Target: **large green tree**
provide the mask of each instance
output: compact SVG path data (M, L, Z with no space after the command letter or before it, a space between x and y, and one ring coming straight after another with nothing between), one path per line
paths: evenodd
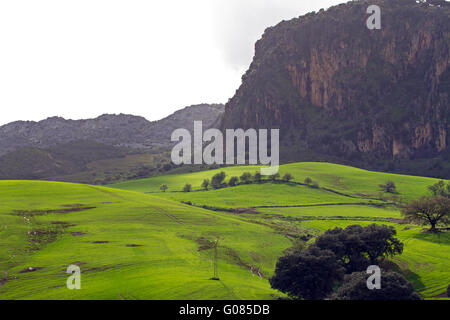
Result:
M450 198L445 197L441 196L435 196L433 197L422 197L421 199L410 202L402 211L403 216L409 221L423 224L427 224L431 226L430 232L438 232L437 227L438 223L446 224L450 223Z
M421 298L414 290L412 284L401 275L395 272L381 272L381 289L369 290L367 284L367 280L369 276L364 272L356 272L345 276L344 283L338 290L336 294L332 296L332 299L339 300L421 300Z
M396 255L403 253L403 245L396 237L396 231L393 227L382 225L373 224L366 227L356 225L350 226L344 229L338 228L332 229L327 231L322 235L317 238L314 245L324 250L331 250L345 267L348 273L365 270L369 265L378 264L382 258Z
M333 252L326 250L321 250L314 246L313 248L281 257L277 263L274 276L269 280L272 287L281 291L296 299L318 300L326 298L332 291L335 284L342 280L345 270L337 260Z

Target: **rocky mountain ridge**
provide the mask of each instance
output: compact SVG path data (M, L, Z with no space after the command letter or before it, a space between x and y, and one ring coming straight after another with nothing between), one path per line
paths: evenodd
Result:
M411 0L376 0L372 1L354 1L287 21L267 29L262 38L255 44L255 57L249 69L243 77L243 82L236 95L227 103L222 128L280 128L283 144L288 147L284 159L302 160L306 154L314 152L340 158L351 163L388 162L423 158L448 157L450 141L450 56L450 8L447 4L438 6ZM381 7L382 30L369 30L366 26L366 21L369 16L366 11L369 5L377 5ZM293 147L300 149L300 155L292 158Z
M51 117L39 122L27 121L17 121L0 127L0 156L21 148L29 147L40 148L47 148L57 145L75 141L92 141L112 146L146 150L155 147L167 147L171 145L170 139L172 131L178 128L184 128L192 130L194 120L203 121L204 126L208 128L216 124L219 118L224 113L224 106L219 104L202 104L184 108L161 120L151 122L142 117L123 114L116 115L104 114L94 119L80 120L69 120L59 117Z

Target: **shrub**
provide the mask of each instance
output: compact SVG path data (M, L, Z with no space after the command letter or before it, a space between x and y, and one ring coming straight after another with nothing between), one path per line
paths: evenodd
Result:
M433 185L428 187L428 189L432 192L434 196L441 196L445 197L450 198L450 182L446 185L444 181L439 181L439 182Z
M233 187L237 185L239 181L239 178L234 176L232 177L231 177L228 183L229 186Z
M385 184L380 184L379 186L384 192L389 193L396 193L396 186L394 182L393 181L389 181Z
M191 184L187 184L183 187L183 191L186 192L191 192L192 190L192 186Z
M291 175L293 174L287 173L283 176L283 180L288 182L294 179L295 178Z
M221 171L223 172L217 173L219 174L214 175L211 181L211 184L214 189L222 188L224 180L226 176L225 172Z
M208 179L204 179L204 180L201 186L206 190L208 190L208 188L210 184L210 180Z
M241 183L245 183L247 184L251 182L252 177L251 173L247 172L246 172L241 175L240 180L243 182Z
M269 178L271 181L275 181L280 178L280 174L278 173L275 174L270 176Z
M305 177L304 183L309 185L310 184L314 181L310 178L308 176L306 179Z
M256 173L255 171L254 177L254 181L258 183L262 181L262 176L260 172L258 170Z
M162 184L160 187L160 189L162 192L166 192L168 188L167 184Z

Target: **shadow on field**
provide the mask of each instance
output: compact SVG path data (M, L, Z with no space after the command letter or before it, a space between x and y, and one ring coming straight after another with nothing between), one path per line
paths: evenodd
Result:
M442 245L450 246L450 232L434 233L430 233L422 232L414 235L414 238L421 240L430 242Z

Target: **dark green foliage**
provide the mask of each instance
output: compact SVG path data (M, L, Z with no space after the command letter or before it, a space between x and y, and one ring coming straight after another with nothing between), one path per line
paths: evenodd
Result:
M246 172L242 174L240 178L241 182L247 184L251 182L252 177L251 173L247 172Z
M256 173L255 171L254 178L253 176L254 181L258 183L262 181L262 176L260 172L258 170Z
M208 179L204 179L204 181L203 181L201 186L206 190L208 190L208 188L210 184L210 180Z
M274 174L270 176L269 175L269 180L274 181L275 181L280 178L280 174L278 173Z
M192 185L190 184L186 184L183 188L183 192L191 192L192 190Z
M222 171L223 172L221 172L217 174L212 177L211 184L214 189L217 189L223 187L224 182L226 175L226 173Z
M379 186L384 192L389 193L396 193L396 186L394 182L393 181L389 181L385 184L380 184Z
M332 299L341 300L421 300L421 297L416 293L414 291L412 284L401 275L395 272L389 272L381 271L381 289L370 290L367 286L367 280L369 276L366 272L356 272L345 276L344 283L338 290L336 294L332 296Z
M439 181L439 182L431 186L429 186L429 190L432 192L434 196L441 196L445 197L450 198L450 180L446 185L444 181Z
M450 198L445 197L441 196L435 196L433 197L423 197L418 200L414 200L407 205L402 211L402 215L409 221L418 223L427 224L431 226L430 232L436 232L438 231L436 227L439 222L445 224L450 223Z
M239 178L234 176L235 177L231 177L228 183L229 186L232 187L236 186L238 184L239 180Z
M322 235L317 238L314 245L323 250L329 250L333 252L338 260L345 266L347 273L366 270L368 266L380 263L380 259L386 257L390 257L403 252L403 244L396 237L396 230L392 227L381 225L372 224L372 225L365 227L357 225L350 226L344 229L338 228L332 229L327 231Z
M289 173L287 173L283 176L283 180L288 182L294 179L293 175Z
M335 284L343 278L344 270L337 260L333 252L316 248L311 248L298 253L288 255L280 258L277 263L274 276L269 280L272 288L277 289L285 293L294 298L300 299L317 300L326 298L332 291Z
M304 183L309 185L310 184L314 181L310 178L308 176L306 179L305 177Z
M162 192L166 192L168 188L167 184L162 184L160 187L160 189Z
M304 249L304 244L297 245L285 251L285 256L280 258L276 266L275 275L269 280L272 288L277 289L295 298L304 299L324 299L332 293L333 289L342 279L344 274L366 271L369 266L379 264L382 258L403 253L403 244L395 238L396 232L394 228L374 224L364 228L358 225L351 226L344 229L337 228L329 230L317 238L315 243ZM393 288L399 282L401 286L408 286L396 278L389 276L384 280L391 281ZM354 286L353 279L347 287L343 287L340 298L344 299L348 290ZM391 290L387 285L386 292L394 296L395 289ZM366 279L365 277L364 283L367 291ZM404 289L402 293L410 291Z

